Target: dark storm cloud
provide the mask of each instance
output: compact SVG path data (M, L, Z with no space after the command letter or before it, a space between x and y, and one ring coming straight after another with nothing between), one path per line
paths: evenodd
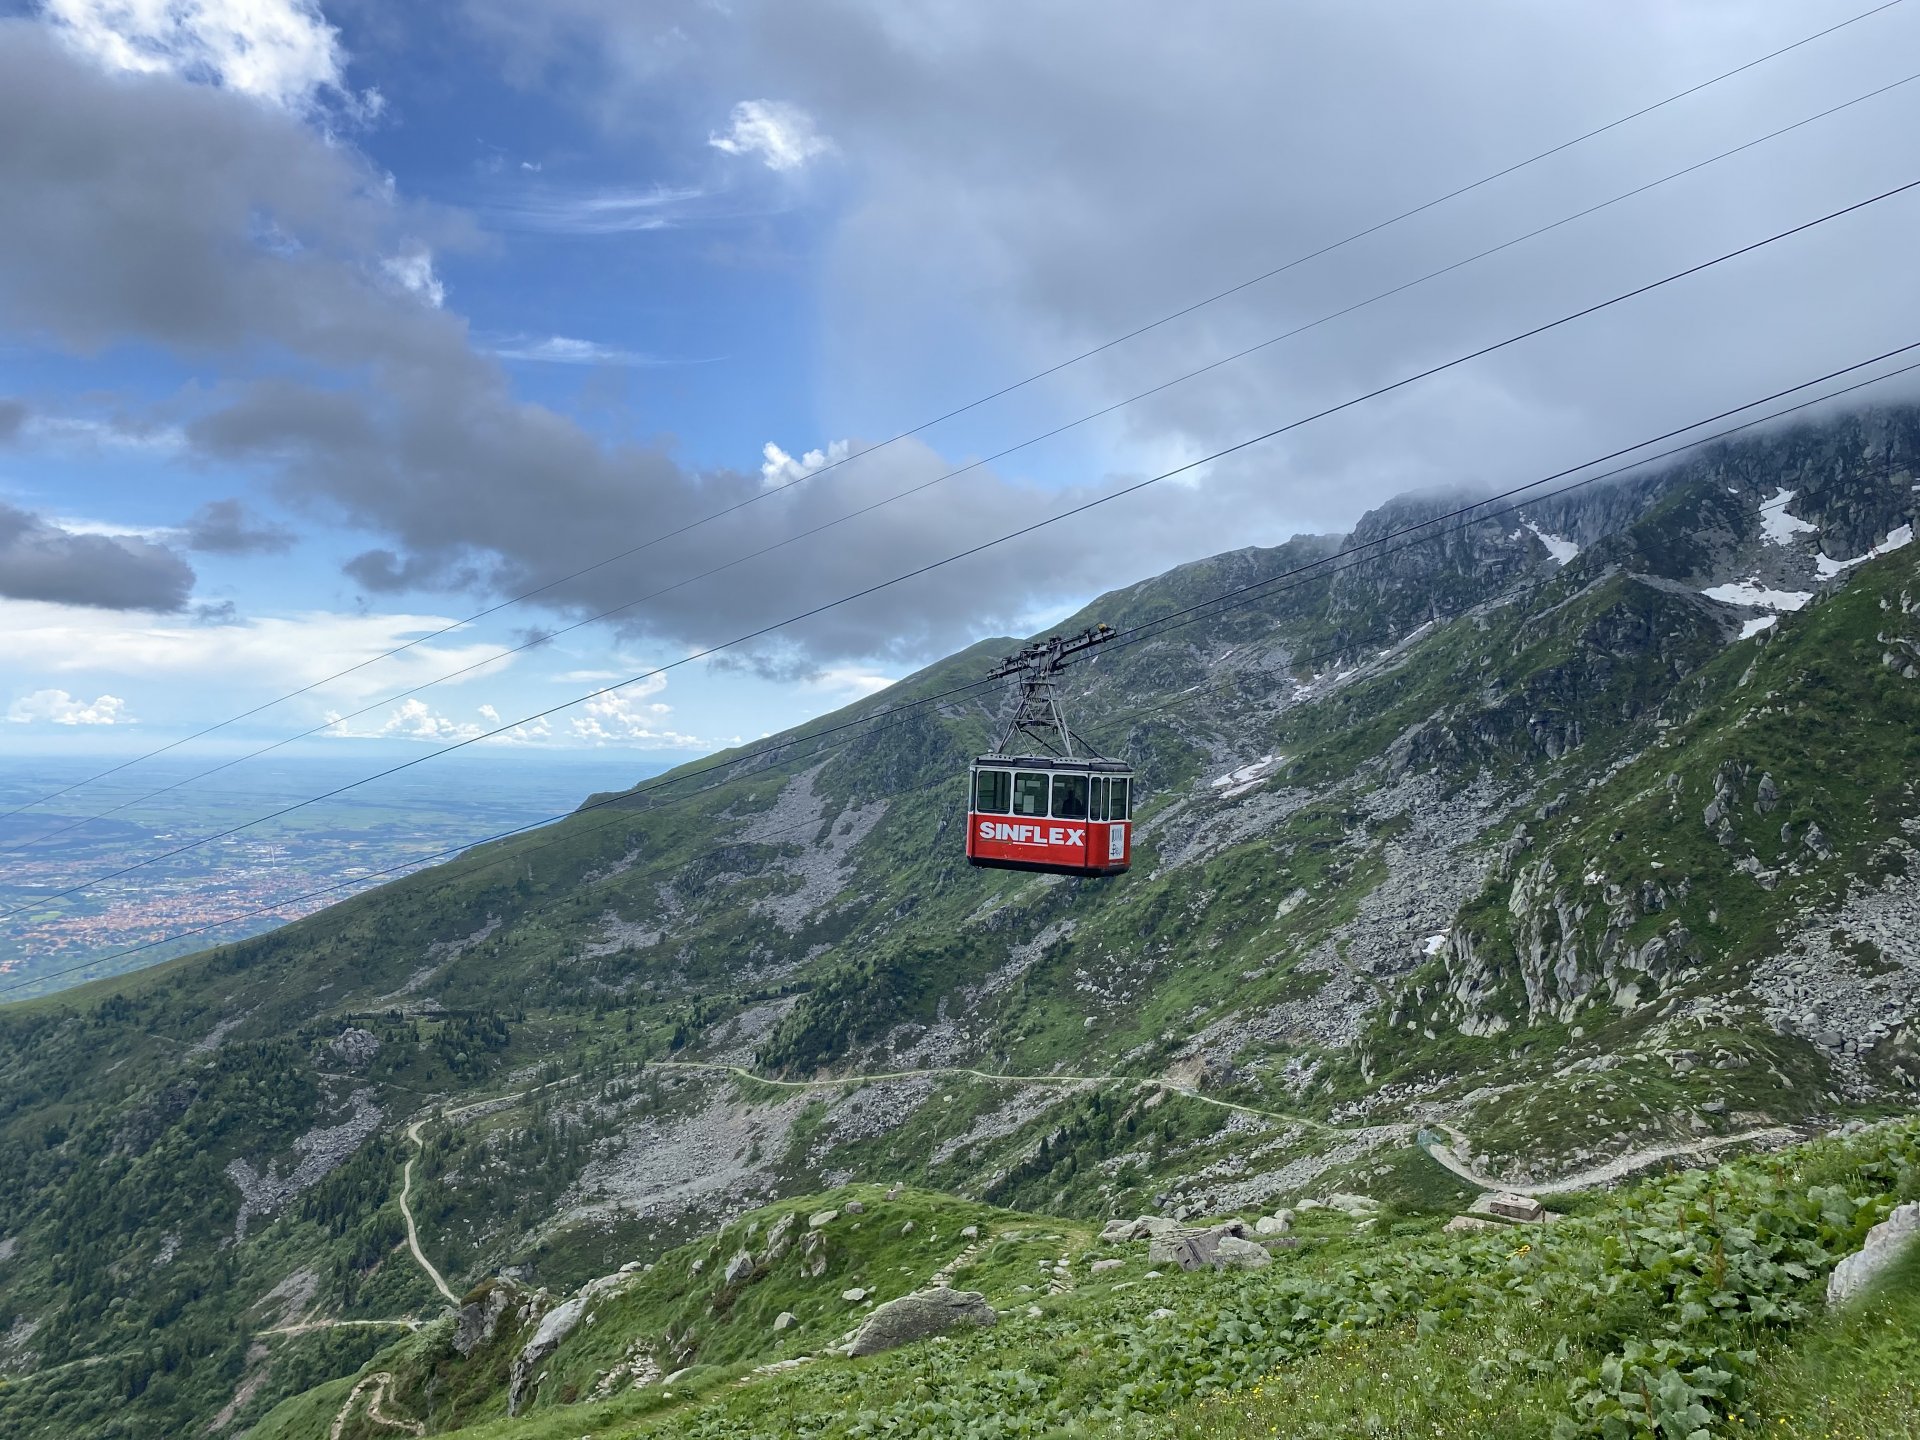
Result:
M167 547L136 538L70 532L29 513L0 502L0 597L109 609L175 612L184 608L194 580L193 569Z
M287 527L255 519L240 500L231 498L205 503L182 528L182 542L186 549L208 553L242 555L284 553L292 547L296 536Z

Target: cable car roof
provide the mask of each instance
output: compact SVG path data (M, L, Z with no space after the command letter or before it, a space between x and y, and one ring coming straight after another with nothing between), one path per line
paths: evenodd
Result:
M1107 758L1019 755L991 753L980 755L973 763L975 767L987 767L1005 769L1056 770L1113 774L1131 774L1133 766L1126 762Z

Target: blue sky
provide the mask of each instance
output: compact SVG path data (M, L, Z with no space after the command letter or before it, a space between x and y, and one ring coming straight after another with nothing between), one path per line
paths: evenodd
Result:
M1909 86L1100 421L751 562L741 557L1387 287L1904 75L1920 23L1906 4L939 427L761 500L761 491L877 441L1289 257L1866 8L1782 3L1487 4L1430 12L1387 5L1230 3L1179 16L1150 4L710 3L51 0L0 11L0 125L12 136L0 173L17 215L0 252L0 751L119 754L168 741L726 506L748 509L232 726L200 748L249 747L359 714L302 744L330 753L447 743L712 645L1905 178L1920 85ZM1913 298L1911 201L1296 435L1047 535L524 728L489 753L596 748L678 759L839 706L977 637L1039 628L1102 590L1226 548L1350 526L1370 504L1419 486L1513 483L1898 342ZM644 604L404 701L389 698L528 638L671 586Z

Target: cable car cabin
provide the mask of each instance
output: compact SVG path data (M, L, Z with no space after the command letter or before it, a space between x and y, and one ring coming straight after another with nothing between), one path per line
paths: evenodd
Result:
M1132 770L1123 762L1104 759L991 755L979 757L971 768L966 854L971 865L1080 876L1110 876L1126 872L1130 863L1130 810Z

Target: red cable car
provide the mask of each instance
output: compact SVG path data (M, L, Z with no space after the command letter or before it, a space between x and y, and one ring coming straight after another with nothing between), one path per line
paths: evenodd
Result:
M1113 638L1114 632L1103 624L1073 637L1051 637L1001 661L988 678L1019 677L1019 704L993 752L976 758L970 769L966 855L973 866L1092 877L1122 874L1130 867L1132 768L1125 762L1075 753L1076 740L1059 707L1055 678L1070 657ZM1022 736L1033 743L1029 753L1017 753L1013 747Z

